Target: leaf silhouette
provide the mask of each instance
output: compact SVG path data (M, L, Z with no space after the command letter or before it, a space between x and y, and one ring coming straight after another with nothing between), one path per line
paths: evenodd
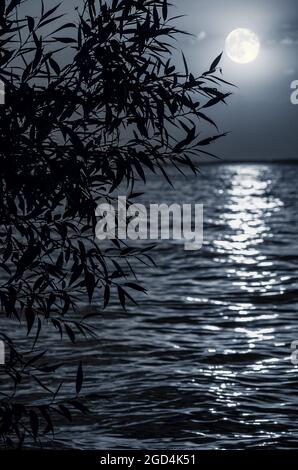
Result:
M27 16L28 26L29 31L32 32L34 30L35 24L34 18L30 17L32 16Z
M30 415L29 413L30 420L30 424L33 436L36 441L36 439L38 434L39 422L38 416L36 412L34 410L30 410Z
M210 67L209 71L212 72L216 70L216 68L220 62L220 61L222 57L223 53L221 53L212 63Z
M76 393L79 394L81 390L83 382L83 370L82 363L81 361L78 367L76 379Z

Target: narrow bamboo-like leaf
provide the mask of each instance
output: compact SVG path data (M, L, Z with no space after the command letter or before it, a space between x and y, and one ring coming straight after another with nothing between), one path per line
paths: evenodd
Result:
M77 370L76 383L76 393L79 394L82 388L83 380L83 373L82 360L79 365Z

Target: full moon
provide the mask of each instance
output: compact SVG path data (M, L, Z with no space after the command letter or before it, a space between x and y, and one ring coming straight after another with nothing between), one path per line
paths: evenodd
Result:
M258 36L252 31L248 29L243 28L239 28L234 30L227 36L225 46L226 52L229 58L233 61L240 64L246 64L251 62L255 60L259 54L260 48L260 42Z

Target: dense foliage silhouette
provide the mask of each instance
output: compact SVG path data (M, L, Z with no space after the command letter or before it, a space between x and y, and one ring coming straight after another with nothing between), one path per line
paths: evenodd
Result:
M83 380L82 362L78 366L73 394L66 403L59 400L59 388L51 386L51 377L61 365L49 363L39 341L44 328L75 343L77 336L94 334L79 306L79 301L86 293L91 304L95 291L102 299L102 310L108 306L111 294L116 293L123 308L133 300L133 291L146 291L136 280L131 281L134 258L140 260L146 265L153 262L148 248L129 247L117 240L104 247L95 239L95 210L99 201L114 202L113 192L125 183L129 204L139 196L134 193L134 181L141 180L145 185L148 172L161 173L170 184L167 169L170 164L182 172L184 166L196 173L200 155L213 155L207 150L210 143L220 137L216 125L206 113L208 109L224 101L228 94L218 89L224 82L218 68L221 56L214 61L208 71L197 77L190 73L185 57L181 57L181 72L173 61L174 38L181 33L175 26L177 18L169 18L170 5L167 0L141 0L85 1L81 9L74 12L75 22L66 22L59 5L49 9L46 2L33 2L41 6L35 17L26 16L26 4L31 1L2 0L0 6L0 79L5 83L6 103L0 109L0 219L1 223L0 282L1 316L15 322L15 328L27 327L28 351L18 350L11 334L1 332L0 337L6 344L6 364L0 371L3 380L10 381L9 393L0 391L0 432L4 445L22 445L25 439L38 441L54 433L53 416L58 413L70 421L74 412L88 412L80 396ZM38 403L21 400L22 387L28 387L28 383L38 387L43 394ZM207 126L214 129L211 136L201 137L201 130Z

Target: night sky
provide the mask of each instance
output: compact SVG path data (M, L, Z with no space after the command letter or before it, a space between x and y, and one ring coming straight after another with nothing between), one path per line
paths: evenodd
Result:
M208 67L210 60L223 50L226 36L233 30L240 27L249 28L259 36L261 43L261 52L254 62L243 65L233 63L226 55L222 62L224 78L240 87L234 91L234 95L230 98L228 107L222 106L213 111L213 115L222 130L231 131L230 135L216 145L216 151L227 160L255 160L298 159L298 107L290 103L290 83L298 78L298 0L186 0L182 2L177 0L173 4L179 6L179 12L188 15L183 20L183 27L196 35L194 39L184 38L181 44L189 59L193 70L200 71Z
M222 61L223 78L237 85L239 89L234 89L234 95L229 98L229 106L219 105L209 113L216 121L221 131L231 132L227 137L213 146L214 151L226 160L257 160L298 159L297 145L298 117L298 107L290 103L290 83L298 78L298 0L172 0L174 14L186 14L185 18L178 21L176 25L194 34L194 38L183 36L177 46L183 49L189 60L191 71L201 73L208 69L213 59L224 50L225 40L230 31L240 27L248 28L257 34L261 42L261 52L254 62L243 65L233 63L225 54ZM63 0L61 7L71 17L74 5L83 3L69 0ZM26 13L34 15L39 2L29 0L26 4ZM56 0L48 0L46 4L47 8L57 4Z

